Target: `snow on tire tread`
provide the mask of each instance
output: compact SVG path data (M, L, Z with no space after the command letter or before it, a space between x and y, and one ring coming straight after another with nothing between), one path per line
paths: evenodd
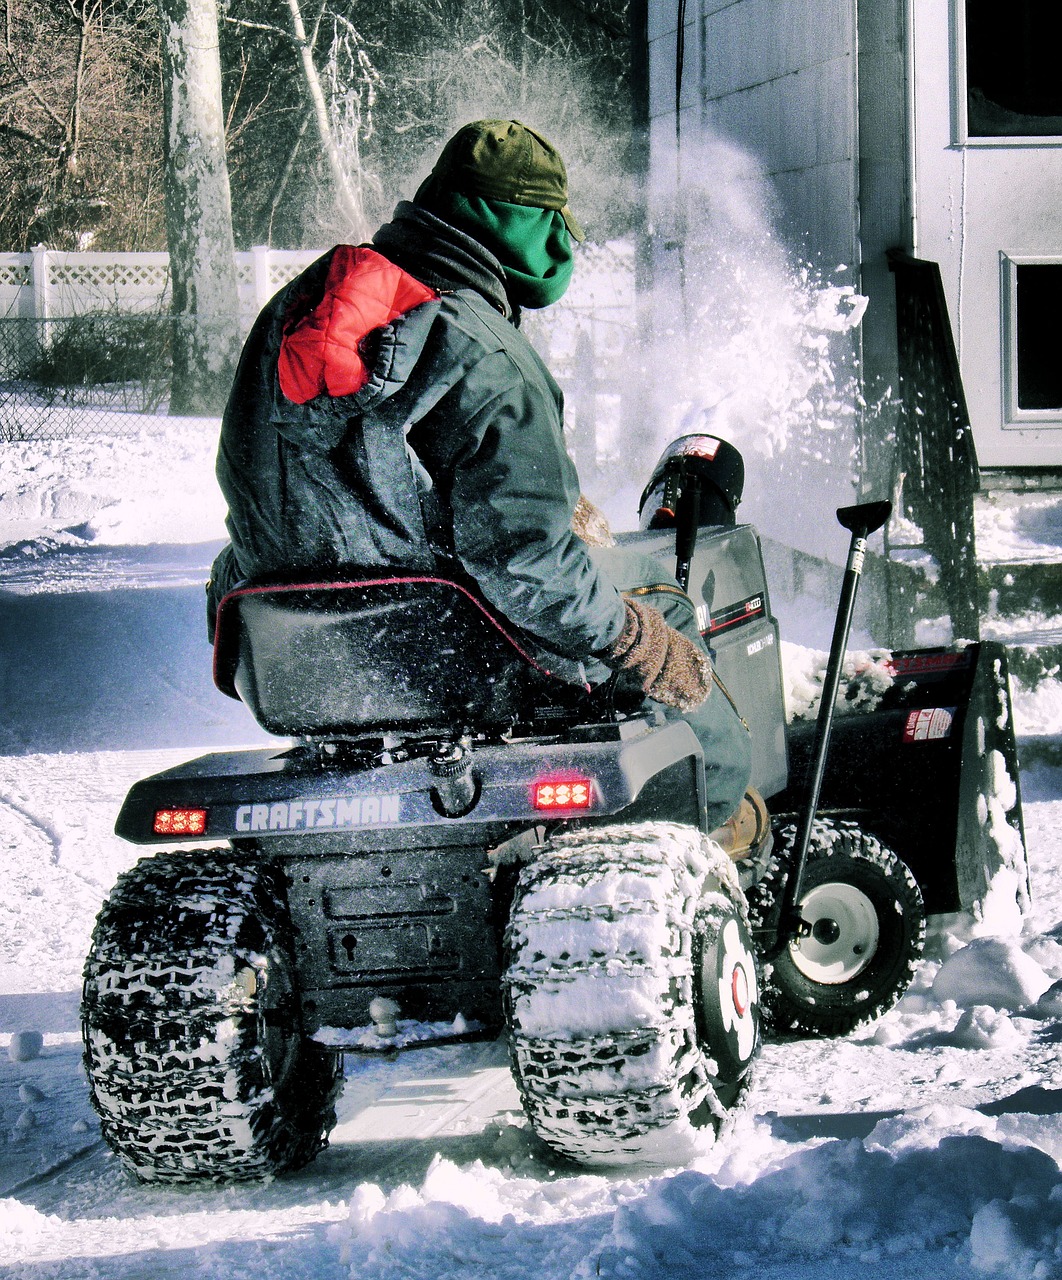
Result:
M85 969L82 1011L86 1067L104 1135L140 1178L173 1182L260 1177L307 1162L325 1143L335 1092L321 1063L310 1064L297 1107L278 1098L257 1039L255 998L247 977L262 960L248 943L262 940L262 921L284 913L277 891L257 867L243 867L224 849L148 857L122 876L100 914Z
M585 1164L683 1160L708 1146L736 1109L722 1105L710 1079L715 1066L699 1044L695 1012L694 934L710 920L745 908L731 860L695 829L666 823L642 823L561 834L522 872L507 937L510 964L505 975L514 1074L533 1128L552 1147Z

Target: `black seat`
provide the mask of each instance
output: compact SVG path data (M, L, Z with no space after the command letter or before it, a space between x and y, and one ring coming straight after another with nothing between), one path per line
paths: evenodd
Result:
M512 723L538 702L571 700L580 693L569 681L545 666L468 587L444 578L410 575L381 576L347 581L243 584L225 596L218 610L214 655L214 681L221 691L245 702L263 729L282 735L332 735L430 727L490 727Z

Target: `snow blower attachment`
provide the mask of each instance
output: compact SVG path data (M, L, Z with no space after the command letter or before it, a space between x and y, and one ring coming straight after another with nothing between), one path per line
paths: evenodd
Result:
M668 569L679 563L725 695L735 703L753 735L753 784L766 799L774 831L757 856L732 859L709 838L703 749L689 724L607 685L591 692L552 662L548 670L467 583L426 575L349 575L344 582L245 583L222 602L215 644L215 682L283 740L275 748L210 754L136 783L116 820L121 837L159 849L123 874L100 914L85 967L83 1013L86 1070L106 1140L140 1178L178 1182L261 1177L303 1165L326 1143L342 1078L341 1055L504 1035L528 1123L558 1153L585 1164L680 1163L712 1143L747 1102L759 1049L761 1010L775 1029L830 1035L885 1011L904 991L921 944L925 900L944 905L987 885L983 828L1015 869L1013 755L1002 653L986 645L948 654L898 655L894 684L868 716L837 715L833 757L785 724L778 640L756 530L733 519L741 493L740 454L713 436L684 437L664 455L642 502L643 531L619 536ZM961 857L940 839L950 805ZM873 527L864 507L851 531Z
M823 781L820 813L860 822L901 855L917 880L929 914L965 911L981 914L990 892L1003 893L1019 908L1028 900L1028 874L1005 646L995 642L978 642L959 647L892 652L876 673L877 687L868 699L857 675L851 680L851 700L839 699L829 768ZM809 782L814 727L805 720L789 726L790 782L785 792L771 799L774 813L794 812Z
M779 1029L838 1034L890 1008L909 985L924 939L923 907L916 883L897 858L853 823L831 827L816 821L843 663L869 536L882 526L892 512L889 502L874 502L838 509L837 520L852 536L825 673L808 776L795 829L785 832L778 864L755 895L757 941L769 971L765 1002L771 1023Z
M926 911L982 910L993 884L1019 909L1028 901L1028 879L1005 651L1000 645L971 645L952 650L893 654L885 665L892 682L862 714L844 715L838 722L838 744L827 770L846 645L868 538L891 514L888 502L839 509L838 520L852 534L848 560L813 733L805 722L790 729L790 783L771 800L779 830L775 864L749 894L757 942L765 962L764 1017L776 1031L838 1035L888 1010L907 990L923 946Z

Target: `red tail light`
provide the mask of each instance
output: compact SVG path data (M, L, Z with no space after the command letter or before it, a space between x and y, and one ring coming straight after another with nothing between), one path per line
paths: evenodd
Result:
M591 807L593 792L593 779L586 777L567 777L545 780L534 784L532 792L532 804L536 810L558 810L583 809Z
M154 833L159 835L196 836L205 834L207 819L207 809L163 809L155 812L153 828Z

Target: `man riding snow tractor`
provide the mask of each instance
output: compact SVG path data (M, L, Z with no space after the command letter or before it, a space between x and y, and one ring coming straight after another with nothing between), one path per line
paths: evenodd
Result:
M851 614L868 535L886 518L889 504L871 502L837 512L852 539L813 745L787 733L776 629L756 530L733 520L742 470L736 450L713 435L684 436L667 447L641 500L641 531L612 539L580 492L563 443L560 392L516 326L520 308L559 298L571 269L571 222L563 165L549 144L514 120L466 125L447 146L429 179L367 246L334 248L270 302L250 334L225 418L218 467L233 539L213 570L214 682L281 741L251 750L213 752L136 782L120 810L116 833L153 851L120 876L99 915L85 967L82 1008L86 1071L105 1139L140 1178L178 1182L266 1177L301 1167L326 1145L343 1081L342 1055L506 1035L514 1083L531 1130L556 1153L588 1165L683 1164L724 1133L751 1097L762 1010L782 1032L838 1035L890 1009L910 983L924 940L926 903L952 911L987 893L995 869L1024 865L999 839L999 777L1017 772L1003 647L895 654L901 678L845 738L850 761L820 790ZM752 728L747 733L707 658L697 616ZM750 759L773 814L742 803ZM944 777L953 785L952 815L939 822ZM911 866L884 842L892 831Z
M595 551L584 540L609 543L586 532L594 522L564 443L561 392L518 326L522 307L546 307L564 294L573 270L573 241L584 237L568 206L567 176L560 155L540 134L512 119L468 123L451 138L412 202L401 202L369 246L335 246L278 294L261 313L246 343L222 426L217 475L228 504L230 543L217 559L208 589L211 627L219 601L240 581L335 576L343 568L437 572L464 580L517 629L544 666L576 685L600 686L613 674L691 722L704 749L709 822L717 827L738 810L750 776L749 733L726 697L709 698L713 671L689 599L654 559L612 545Z

